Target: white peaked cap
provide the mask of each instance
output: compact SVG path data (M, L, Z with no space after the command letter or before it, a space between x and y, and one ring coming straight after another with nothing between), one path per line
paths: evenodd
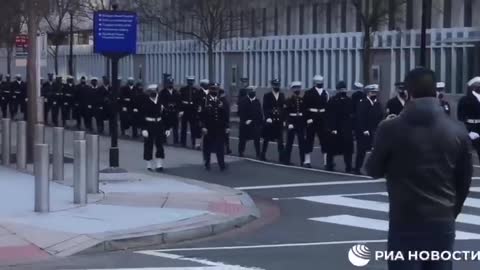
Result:
M186 80L195 80L195 76L186 76Z
M208 84L211 82L207 79L203 79L199 82L202 84Z
M158 88L158 84L150 84L149 86L148 84L147 90L157 90Z
M96 77L91 77L90 81L96 80L97 82L98 80L98 78Z
M316 82L322 82L322 84L324 80L323 76L319 75L315 75L313 78L313 81Z
M246 89L250 90L254 90L258 87L254 86L251 85L246 88Z
M16 74L16 77L22 77L22 75L20 74Z
M480 83L480 77L474 77L474 78L470 80L467 84L469 87L475 84Z
M302 82L298 81L293 81L291 84L291 88L296 87L302 87Z
M363 84L359 82L355 82L354 85L354 87L359 88L364 88L364 85Z
M134 77L128 77L128 81L134 81L135 80Z
M436 87L437 88L445 88L445 86L446 86L444 82L437 82Z
M367 86L364 88L368 91L378 91L379 89L379 85L377 84L372 84Z
M70 75L69 75L65 78L70 79L74 79L74 77Z

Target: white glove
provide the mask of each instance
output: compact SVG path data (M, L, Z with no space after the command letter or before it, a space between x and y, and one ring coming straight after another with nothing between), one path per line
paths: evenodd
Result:
M209 131L205 128L202 128L202 132L205 136L208 132Z
M289 131L290 130L294 128L294 125L293 124L289 124L288 127Z
M336 135L338 133L336 132L338 131L334 130L333 129L332 134Z
M370 135L369 131L364 131L363 134L367 136L371 136Z
M183 117L184 113L182 110L180 113L179 111L179 117Z
M149 134L147 130L143 130L142 132L142 136L145 138L148 138Z
M252 122L252 120L248 120L244 123L247 125L250 125Z
M268 123L272 123L273 122L271 118L267 118L269 119L266 119L267 124Z
M307 122L307 124L312 124L313 123L313 119L308 119Z
M166 137L169 137L171 133L171 130L166 130L165 133Z
M226 130L226 134L229 134L230 132L230 128L227 128Z
M471 140L475 140L479 138L480 138L480 135L478 133L474 132L470 132L469 135L469 136Z
M386 119L387 120L393 119L394 118L398 116L394 114L391 114L387 116Z

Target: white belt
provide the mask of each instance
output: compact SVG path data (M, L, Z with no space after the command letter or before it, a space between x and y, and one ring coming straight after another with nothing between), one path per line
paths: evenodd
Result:
M53 105L56 105L57 103L58 102L53 102Z
M131 101L131 99L129 98L124 98L124 101Z
M64 95L62 93L58 93L55 95L59 96Z
M311 112L318 113L322 113L326 111L325 109L320 109L310 108L309 111Z
M128 108L124 107L123 106L122 111L126 112L128 110L126 109Z
M470 124L479 124L480 123L480 119L467 119L466 122Z
M15 91L16 94L21 94L21 92L19 91Z
M145 120L148 122L159 122L163 119L161 117L157 118L146 117Z
M86 106L90 109L92 108L92 105L90 105Z
M12 98L16 98L15 94L14 96L13 94Z
M100 110L103 110L103 107L99 107Z
M4 91L4 93L10 93L10 91Z
M71 97L73 95L71 94L65 94L65 96Z
M68 103L66 102L63 104L66 106L68 106Z
M188 104L193 105L193 102L182 101L183 104Z
M133 112L138 112L138 109L133 109Z
M290 113L289 116L295 117L299 116L303 116L303 113Z

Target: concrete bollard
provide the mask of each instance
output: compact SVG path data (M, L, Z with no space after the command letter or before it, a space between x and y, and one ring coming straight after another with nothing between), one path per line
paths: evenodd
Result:
M38 97L37 99L36 110L37 108L36 118L36 122L38 123L42 123L42 125L45 121L44 116L44 98L42 97Z
M64 128L60 127L54 127L53 130L53 162L52 169L53 171L52 176L52 180L57 181L63 181L64 179Z
M11 145L11 120L7 118L3 118L5 119L2 119L2 163L5 167L10 165Z
M35 185L35 204L34 206L35 212L49 212L50 208L49 183L49 150L47 144L36 144L34 151L34 163Z
M26 169L26 165L27 161L26 156L26 152L27 136L26 132L27 124L25 121L18 121L17 124L17 146L16 157L17 169L23 170Z
M78 204L83 205L87 204L87 194L86 173L87 173L86 166L86 140L75 140L74 143L74 204Z
M85 140L86 134L86 132L84 131L75 131L73 137L73 141L81 140Z
M41 124L36 124L35 127L35 144L44 144L45 142L45 125Z
M86 135L87 151L87 192L93 194L99 193L99 135Z

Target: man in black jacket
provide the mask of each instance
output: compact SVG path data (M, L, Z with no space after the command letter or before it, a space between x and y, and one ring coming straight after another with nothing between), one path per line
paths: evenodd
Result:
M61 110L63 106L63 86L62 77L60 76L56 76L53 86L50 99L52 99L51 100L52 122L54 126L58 126L58 120L60 113Z
M397 95L388 101L386 107L386 116L389 117L398 116L404 108L406 100L408 95L403 82L397 82L395 85L397 93Z
M247 140L253 140L257 159L260 158L260 141L262 126L263 119L263 115L262 111L261 104L256 97L255 87L251 86L248 86L249 92L247 93L247 97L240 101L238 108L238 112L240 117L239 132L239 142L238 149L240 157L243 157Z
M172 77L168 77L165 82L166 84L164 89L160 93L160 99L164 107L165 111L165 122L166 128L173 131L173 143L178 145L178 130L180 106L181 102L181 97L178 91L174 87L174 80Z
M435 90L435 77L434 72L424 68L418 68L407 74L406 85L411 98L401 115L393 119L383 121L377 131L374 147L366 167L368 174L375 178L386 177L390 203L388 249L396 253L401 251L408 259L408 252L431 251L452 251L455 235L455 220L461 211L468 194L473 170L468 132L464 127L448 117L438 103ZM389 261L389 270L431 269L450 270L453 264L449 261L421 261L408 260L404 261Z
M271 81L272 91L265 94L263 98L263 109L265 121L263 129L263 145L262 150L261 159L265 161L266 159L266 154L268 147L270 141L276 141L278 148L279 162L281 163L284 161L282 160L284 153L284 141L283 134L285 119L285 95L280 92L280 82L278 79L274 79Z
M445 83L443 82L437 82L436 86L437 98L439 99L440 105L444 110L447 115L450 115L451 113L451 107L448 101L444 99L445 87Z
M62 116L63 126L66 127L66 122L70 120L71 118L71 112L73 108L75 100L74 101L75 91L74 78L71 76L67 76L67 80L65 85L64 86L64 91L62 111Z
M195 80L195 76L187 76L186 80L188 84L180 89L181 102L179 115L181 118L181 132L180 141L182 146L186 148L187 142L187 129L189 125L192 147L196 146L195 145L195 140L198 135L198 131L196 117L196 112L195 99L198 94L197 91L200 91L194 87Z
M384 119L384 111L380 103L377 98L377 95L379 91L379 86L375 84L364 87L367 92L367 97L361 100L358 105L355 119L356 123L356 134L357 144L355 166L355 174L361 174L361 171L367 151L371 151L374 136L379 123Z
M9 89L7 85L3 80L3 74L0 74L0 107L2 112L2 116L3 118L7 118L8 117L7 115L8 99L7 90L9 93Z
M463 122L467 129L472 142L473 147L476 151L479 159L480 159L480 77L475 77L468 82L468 90L467 94L460 99L457 106L457 116L459 121Z
M18 75L17 73L15 82L12 82L10 87L11 91L11 96L10 109L11 119L15 119L19 109L19 107L22 112L24 112L24 107L23 109L24 104L26 104L25 100L26 98L26 83L22 81L22 77L19 73Z

